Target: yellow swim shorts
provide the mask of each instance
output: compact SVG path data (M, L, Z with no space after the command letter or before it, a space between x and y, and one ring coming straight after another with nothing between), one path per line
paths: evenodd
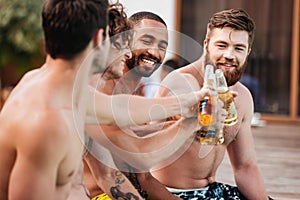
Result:
M91 200L111 200L111 198L105 193L98 195L92 198Z

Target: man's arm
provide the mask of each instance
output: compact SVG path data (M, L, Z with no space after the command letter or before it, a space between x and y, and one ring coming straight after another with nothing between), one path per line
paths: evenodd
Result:
M171 126L156 132L153 136L142 138L136 137L132 131L128 129L123 130L117 127L107 126L86 126L86 132L93 138L95 142L100 144L111 151L112 153L119 156L129 164L138 169L143 171L148 170L165 159L170 157L179 150L184 150L192 140L194 136L192 133L200 128L199 124L196 118L190 118L188 119L182 119L176 122ZM192 134L186 134L187 131Z
M98 186L112 199L124 198L126 196L127 198L130 197L130 199L141 200L143 199L139 194L132 184L130 182L125 175L123 175L119 170L107 166L90 154L87 154L84 159L86 163Z
M148 197L147 199L150 200L181 200L181 198L177 197L168 191L164 185L163 185L151 175L151 173L147 172L149 173L138 173L137 176L139 182L141 186L147 193Z
M257 165L253 140L251 129L251 121L253 113L253 107L252 98L249 92L244 90L239 92L238 101L243 103L237 106L242 110L238 113L244 117L239 119L241 119L241 126L236 138L227 148L228 153L232 166L235 178L236 183L239 189L244 196L248 199L252 199L263 200L268 199L262 177L260 173L259 169Z
M147 122L164 119L173 116L180 114L185 117L191 117L196 115L196 110L190 109L197 104L198 100L209 94L215 94L215 92L207 89L203 89L199 91L182 94L170 97L165 97L149 99L144 97L131 95L115 95L111 96L101 93L94 89L92 89L91 94L91 100L88 104L88 112L87 110L88 119L87 123L92 124L99 124L117 125L121 127L132 125L143 124Z
M131 126L129 127L134 133L136 135L139 137L150 137L158 133L156 132L163 129L165 129L170 126L174 124L175 121L171 121L167 120L168 121L160 122L150 123L143 125L135 126Z

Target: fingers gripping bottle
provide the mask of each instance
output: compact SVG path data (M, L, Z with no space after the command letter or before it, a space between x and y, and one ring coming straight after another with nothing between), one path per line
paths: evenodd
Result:
M224 122L224 125L230 126L236 124L237 122L238 121L236 108L234 103L234 99L232 95L227 86L227 83L222 70L221 69L217 69L215 72L216 78L218 95L219 99L223 101L224 102L224 106L227 112L227 115Z
M205 144L212 145L221 144L224 142L223 131L224 130L220 129L216 126L217 110L217 96L207 96L198 102L198 120L202 127L197 133L198 137L200 136L200 142L201 144ZM212 65L207 65L205 69L204 82L204 83L203 87L210 88L208 89L216 90L216 80L214 72L214 69Z

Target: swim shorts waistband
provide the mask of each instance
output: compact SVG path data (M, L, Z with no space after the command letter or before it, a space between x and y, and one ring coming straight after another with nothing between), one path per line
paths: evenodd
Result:
M166 187L167 190L172 193L173 193L188 192L198 190L207 191L209 188L209 186L202 188L187 189L182 189L176 188Z

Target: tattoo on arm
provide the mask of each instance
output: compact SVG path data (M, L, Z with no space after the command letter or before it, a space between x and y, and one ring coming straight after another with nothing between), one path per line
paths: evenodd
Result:
M124 193L120 190L120 186L118 185L114 187L111 187L110 191L113 197L117 199L128 200L140 200L138 199L140 198L135 195L129 192L128 193Z
M115 173L116 179L115 183L117 184L121 184L125 182L125 180L124 176L120 171L116 171Z

